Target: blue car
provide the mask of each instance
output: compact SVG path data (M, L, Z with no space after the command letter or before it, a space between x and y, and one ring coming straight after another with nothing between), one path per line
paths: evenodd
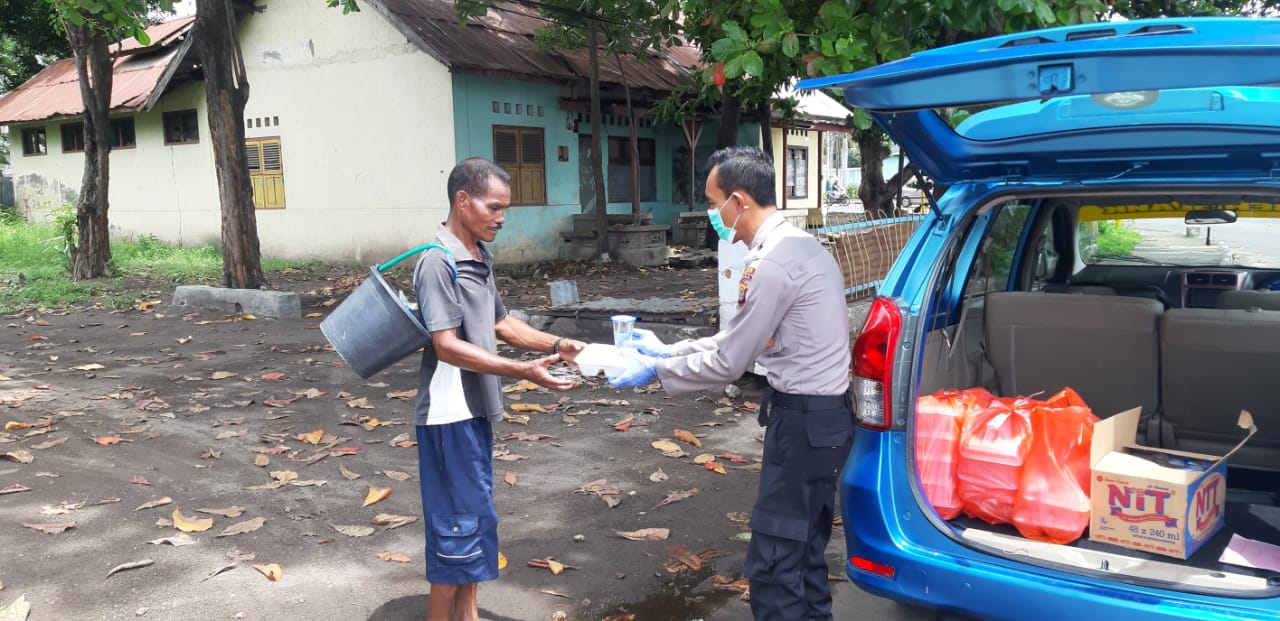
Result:
M840 484L849 577L865 591L907 603L990 620L1280 619L1280 324L1280 19L1173 18L1082 25L1004 36L936 49L853 74L803 81L798 88L842 89L850 105L866 108L939 192L881 286L854 346L853 378L858 432ZM984 389L996 397L1048 397L1069 386L1112 434L1130 435L1123 453L1165 455L1165 466L1227 459L1226 484L1194 506L1196 533L1184 517L1165 515L1184 490L1092 494L1080 537L1056 542L1025 536L1018 524L984 519L972 507L990 499L951 477L927 491L920 473L963 458L924 439L919 400L946 390ZM1096 435L1078 491L1102 481ZM943 507L935 491L953 485L965 508ZM1242 409L1252 414L1253 437L1240 425ZM1120 523L1115 516L1136 507L1145 512ZM962 426L961 446L980 432ZM1156 546L1153 537L1166 537L1178 546ZM1129 543L1102 531L1118 527Z

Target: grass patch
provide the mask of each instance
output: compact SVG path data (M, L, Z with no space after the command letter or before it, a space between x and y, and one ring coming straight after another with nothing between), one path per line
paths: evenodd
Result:
M1135 247L1142 241L1142 236L1139 232L1123 227L1120 223L1111 221L1101 221L1099 225L1099 231L1096 240L1098 254L1106 256L1123 256L1130 255Z
M0 219L0 313L12 314L28 308L55 308L94 302L113 309L130 307L137 297L147 292L136 290L139 286L166 287L178 284L220 284L222 275L222 258L220 248L214 244L185 248L163 242L151 235L132 240L112 240L111 276L73 283L63 254L60 233L54 225L31 223L9 216ZM304 269L317 263L263 258L263 270L268 273L289 268Z

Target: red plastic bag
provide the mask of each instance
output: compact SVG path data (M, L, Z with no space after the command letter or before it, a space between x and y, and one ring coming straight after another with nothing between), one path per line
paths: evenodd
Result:
M1096 419L1086 405L1055 407L1054 403L1082 402L1072 393L1074 400L1052 400L1032 410L1033 440L1022 470L1013 510L1012 520L1019 533L1030 539L1062 544L1078 539L1090 523L1090 501L1088 493L1089 448ZM1082 466L1084 474L1083 481L1079 477Z
M993 524L1009 523L1012 518L1014 503L1022 467L1031 444L1031 427L1028 413L1033 403L1027 399L1006 399L996 398L985 408L969 413L962 426L958 468L959 490L965 514Z
M960 514L962 503L958 489L957 470L959 459L959 444L963 420L970 411L987 408L993 397L984 388L973 388L962 391L943 389L932 395L918 398L915 431L915 449L916 463L923 492L930 503L942 518L949 520Z

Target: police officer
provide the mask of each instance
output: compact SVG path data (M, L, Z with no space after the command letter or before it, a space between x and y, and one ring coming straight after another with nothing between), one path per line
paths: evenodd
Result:
M656 377L669 395L720 387L739 378L757 359L765 366L769 385L761 402L760 424L766 428L761 479L750 523L753 532L743 572L750 581L751 608L756 621L831 620L831 598L824 552L830 537L834 513L834 493L839 470L847 458L853 433L848 371L850 364L848 317L841 272L834 258L815 238L785 221L775 207L775 174L770 157L755 147L728 147L712 154L705 192L710 204L718 207L708 211L711 225L727 241L741 240L749 246L739 287L736 313L716 336L664 345L650 330L636 330L633 337L638 354L626 353L628 370L610 380L614 387L642 386Z

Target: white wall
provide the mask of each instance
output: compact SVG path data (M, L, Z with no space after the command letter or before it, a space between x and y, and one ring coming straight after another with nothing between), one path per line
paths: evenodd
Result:
M286 200L285 209L256 211L263 256L310 257L379 262L430 240L447 213L445 178L455 161L451 82L447 69L411 44L372 9L347 15L316 0L261 0L262 11L242 20L240 34L250 85L246 138L280 136ZM185 85L165 94L152 112L135 116L137 148L113 150L111 160L110 220L116 236L148 234L189 245L220 239L220 212L202 83ZM73 204L80 187L83 153L61 154L59 122L46 122L49 155L23 158L19 139L13 158L18 208L36 211L43 205ZM163 145L162 112L196 108L201 122L199 145Z
M280 136L282 144L286 209L257 211L263 254L356 259L366 263L385 259L430 240L447 213L445 178L455 162L451 82L447 68L417 49L372 9L346 15L315 0L265 0L265 10L242 21L241 43L251 85L251 96L245 115L247 119L278 118L280 124L246 129L247 137Z

